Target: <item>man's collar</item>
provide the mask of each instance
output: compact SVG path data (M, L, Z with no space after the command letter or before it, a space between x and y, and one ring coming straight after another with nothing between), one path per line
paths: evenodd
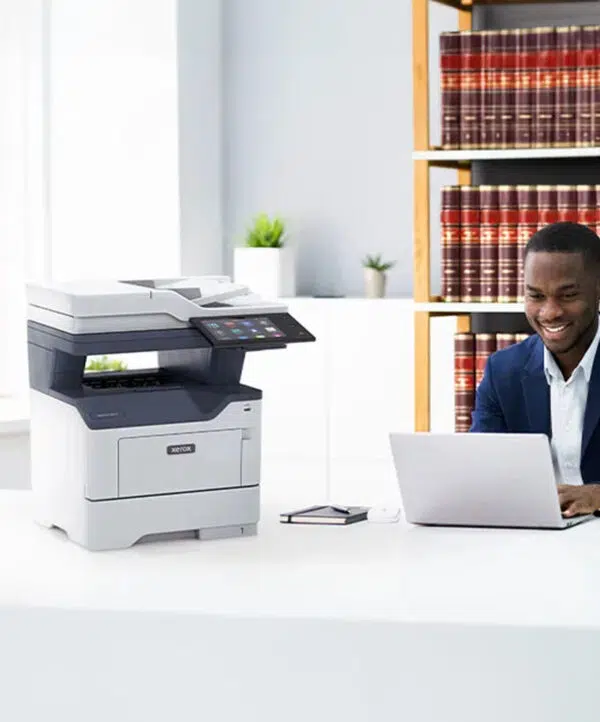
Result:
M581 368L587 384L589 384L596 353L600 340L600 323L599 324L595 336L578 365L573 373L579 368ZM557 363L553 356L544 345L544 371L549 384L553 378L563 379L563 375L559 368Z

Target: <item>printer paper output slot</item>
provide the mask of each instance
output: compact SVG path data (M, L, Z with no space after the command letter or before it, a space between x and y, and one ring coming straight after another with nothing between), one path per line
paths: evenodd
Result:
M157 389L166 387L171 388L177 388L182 385L176 382L171 375L162 371L150 370L146 372L142 371L132 372L123 371L105 372L93 372L88 374L84 374L83 385L84 387L95 390L146 390Z

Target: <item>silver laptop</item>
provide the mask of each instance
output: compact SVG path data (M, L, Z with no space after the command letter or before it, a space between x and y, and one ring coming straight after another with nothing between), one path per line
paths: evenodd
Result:
M390 441L405 519L414 524L563 529L593 518L591 514L567 519L562 516L557 492L549 439L542 434L440 433L419 432L415 433L390 433Z

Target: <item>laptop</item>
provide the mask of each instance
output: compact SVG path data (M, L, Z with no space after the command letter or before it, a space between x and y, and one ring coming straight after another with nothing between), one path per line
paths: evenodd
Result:
M596 517L590 514L564 519L559 504L549 438L543 434L511 434L418 432L414 433L390 433L390 441L405 519L410 523L428 525L554 529L564 529Z

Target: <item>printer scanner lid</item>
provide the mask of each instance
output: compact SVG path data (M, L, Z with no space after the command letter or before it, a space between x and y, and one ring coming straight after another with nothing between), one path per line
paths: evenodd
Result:
M163 279L119 280L87 280L51 283L28 283L27 288L28 319L49 326L72 333L99 333L188 327L189 318L236 316L249 314L278 313L288 311L284 303L266 300L254 293L245 285L233 283L228 276L199 276Z

